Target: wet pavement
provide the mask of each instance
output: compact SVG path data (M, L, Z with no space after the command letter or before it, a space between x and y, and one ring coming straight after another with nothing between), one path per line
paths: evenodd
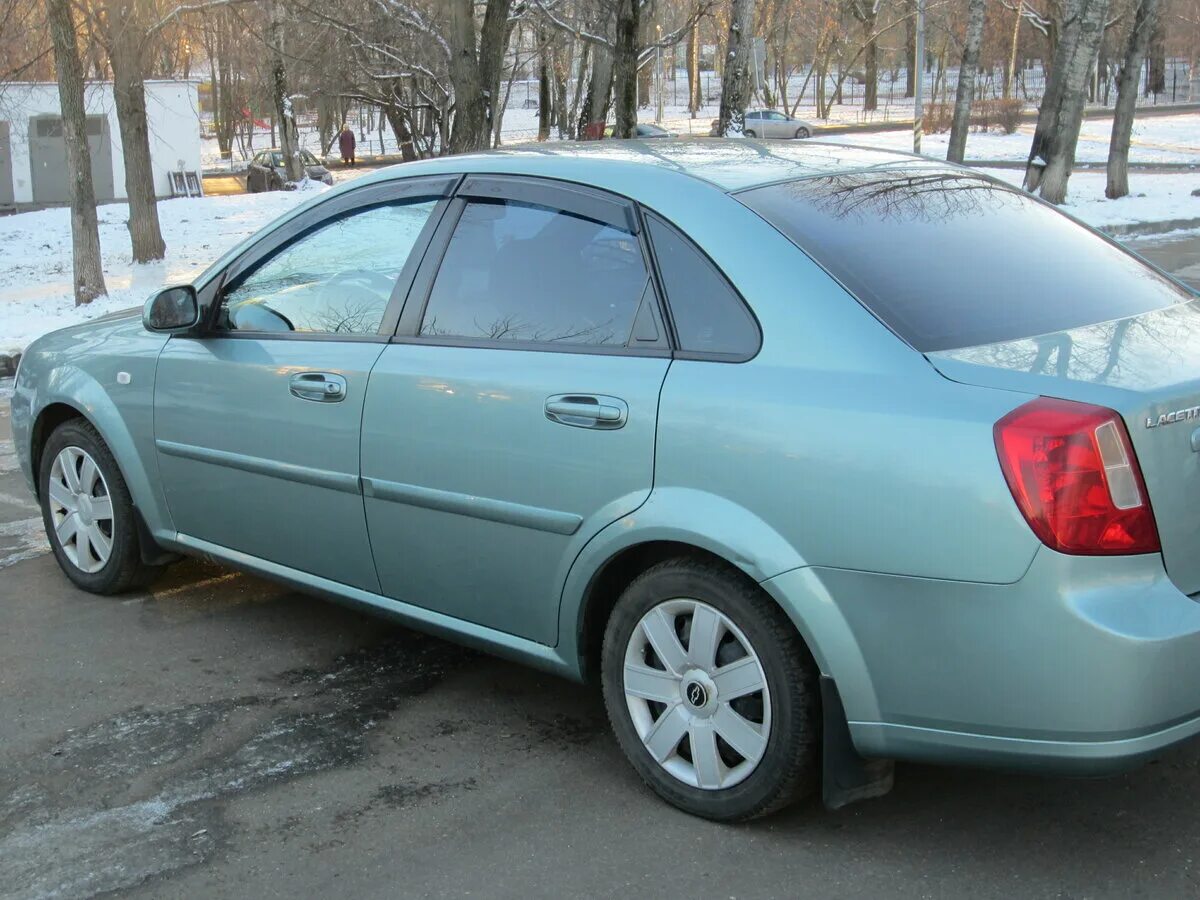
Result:
M36 509L14 465L6 402L0 402L0 897L85 897L107 892L136 897L258 896L717 897L1108 897L1200 895L1200 744L1188 745L1122 778L1081 781L900 765L892 795L830 814L811 803L752 826L720 827L674 812L643 789L610 737L598 692L413 633L386 621L213 565L190 561L175 566L150 592L103 599L72 590L47 552ZM1200 236L1139 242L1139 252L1194 279L1200 272Z

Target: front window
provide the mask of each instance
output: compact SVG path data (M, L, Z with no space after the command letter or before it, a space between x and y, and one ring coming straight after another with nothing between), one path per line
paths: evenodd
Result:
M229 331L284 332L363 335L378 333L396 281L437 201L416 203L373 206L332 220L276 253L223 296L219 326Z
M920 352L931 352L1037 336L1135 315L1192 299L1188 293L1126 252L1026 194L980 176L930 168L891 168L802 179L745 190L736 195L834 276L868 309Z

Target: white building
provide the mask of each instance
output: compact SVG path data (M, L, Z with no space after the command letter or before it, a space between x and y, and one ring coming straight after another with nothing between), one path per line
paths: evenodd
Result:
M49 204L70 201L66 172L66 155L57 85L53 83L16 83L0 86L0 207L30 203ZM157 196L172 197L171 172L181 170L199 172L201 152L199 109L196 81L147 81L145 85L150 148ZM85 99L94 184L97 201L118 200L126 198L123 156L112 82L87 83Z

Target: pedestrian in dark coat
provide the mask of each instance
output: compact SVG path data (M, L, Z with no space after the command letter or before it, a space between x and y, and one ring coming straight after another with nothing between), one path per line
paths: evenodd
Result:
M356 140L353 132L345 123L338 137L340 154L344 165L355 165L355 154Z

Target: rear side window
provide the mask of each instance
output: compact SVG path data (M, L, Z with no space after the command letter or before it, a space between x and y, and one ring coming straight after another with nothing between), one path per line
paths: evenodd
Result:
M968 174L928 169L892 168L807 179L745 190L735 196L770 222L849 289L856 298L918 351L932 352L1031 337L1131 316L1192 299L1183 289L1130 255L1020 191Z
M647 215L647 226L674 321L680 349L687 352L721 355L747 359L755 355L760 343L757 325L741 299L707 257L673 227L654 215Z
M473 200L466 205L436 276L420 331L421 336L487 341L626 347L636 318L650 280L637 237L620 228L565 211L522 202Z

